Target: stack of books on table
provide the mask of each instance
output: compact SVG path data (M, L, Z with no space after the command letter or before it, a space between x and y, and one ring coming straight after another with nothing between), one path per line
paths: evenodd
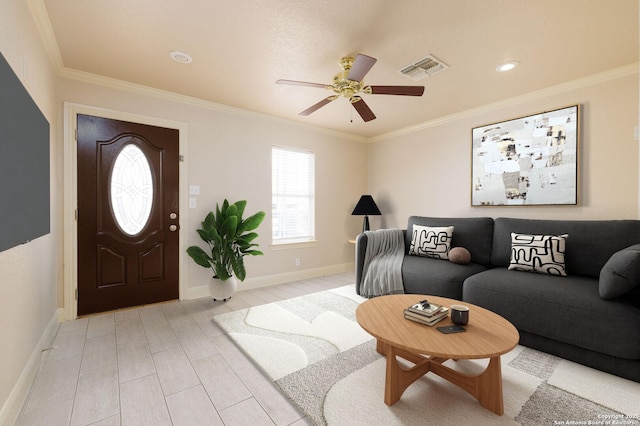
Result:
M422 301L404 309L404 318L410 320L430 326L434 325L446 317L447 317L449 309L438 304L430 303Z

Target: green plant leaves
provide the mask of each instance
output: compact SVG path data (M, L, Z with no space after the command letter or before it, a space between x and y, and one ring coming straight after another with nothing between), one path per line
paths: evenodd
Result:
M233 271L235 275L240 281L244 281L244 280L246 276L246 270L244 264L243 257L241 256L231 256L230 261Z
M192 246L187 249L188 256L189 254L197 264L206 268L209 268L211 264L212 258L207 255L200 247L196 246Z
M234 215L227 217L223 222L221 228L221 235L225 238L230 239L234 239L236 236L238 225L238 217Z
M231 277L231 275L224 264L220 263L216 263L214 268L215 274L216 277L223 281L225 281Z
M231 204L225 199L221 206L216 203L216 210L208 213L202 223L202 228L197 230L200 237L209 247L211 256L198 246L192 246L187 249L187 253L199 265L207 268L211 268L216 276L223 281L229 279L233 273L241 282L246 278L246 272L243 257L247 255L255 256L264 254L260 251L254 249L258 244L252 243L259 235L255 232L248 232L257 229L266 216L265 212L261 211L243 220L242 216L244 213L247 201L243 200Z
M240 219L244 213L244 212L247 202L246 200L242 200L237 202L233 204L235 204L237 209L237 214Z
M242 233L256 229L260 225L264 219L266 214L262 210L261 212L256 213L240 223L238 227L238 233Z

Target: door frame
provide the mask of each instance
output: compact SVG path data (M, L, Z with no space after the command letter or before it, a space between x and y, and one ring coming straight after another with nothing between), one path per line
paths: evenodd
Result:
M65 102L64 107L64 197L63 220L64 224L63 241L63 308L65 320L72 320L77 318L77 299L76 301L78 260L77 253L77 240L78 236L76 216L77 200L77 148L76 135L78 114L85 114L105 118L179 130L179 153L180 157L179 172L179 202L180 214L178 267L179 271L179 300L185 299L187 292L187 281L185 261L186 242L187 238L185 233L188 228L188 194L186 190L187 166L184 156L187 144L187 123L181 122L73 103Z

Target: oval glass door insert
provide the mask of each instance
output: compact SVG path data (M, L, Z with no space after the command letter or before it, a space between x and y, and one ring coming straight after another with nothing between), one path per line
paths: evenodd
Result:
M123 232L129 235L135 235L141 232L149 221L153 200L153 180L150 165L145 155L137 146L130 144L124 147L118 155L115 161L111 175L110 184L111 206L116 222Z

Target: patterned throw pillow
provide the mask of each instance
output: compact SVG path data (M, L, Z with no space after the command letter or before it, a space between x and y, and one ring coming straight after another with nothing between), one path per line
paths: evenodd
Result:
M565 253L567 234L557 236L551 235L535 235L511 233L512 244L511 249L511 257L510 264L508 269L512 270L527 271L551 275L566 276L565 263Z
M448 258L454 226L442 227L432 227L417 225L413 225L411 244L409 250L409 255L414 255L448 260Z

